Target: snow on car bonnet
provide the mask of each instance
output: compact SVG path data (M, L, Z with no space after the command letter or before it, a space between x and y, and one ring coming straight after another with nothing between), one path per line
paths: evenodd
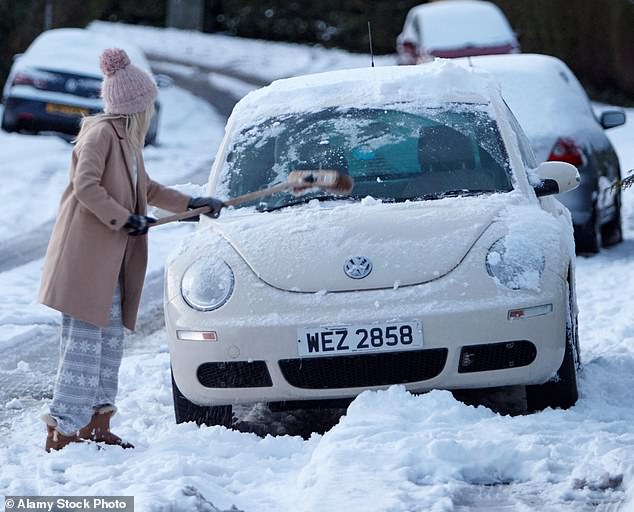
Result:
M99 65L99 56L105 48L119 47L125 49L134 64L147 72L151 73L150 67L140 49L126 41L114 40L102 35L82 29L69 28L47 30L39 35L19 59L20 66L30 66L92 75L99 79L102 75Z
M347 105L358 107L414 101L435 106L447 102L490 103L491 88L499 89L494 81L476 71L458 66L446 59L439 59L434 62L419 66L392 66L349 69L301 76L275 81L270 85L247 94L236 106L230 118L230 124L240 126L287 112L317 111L329 107Z

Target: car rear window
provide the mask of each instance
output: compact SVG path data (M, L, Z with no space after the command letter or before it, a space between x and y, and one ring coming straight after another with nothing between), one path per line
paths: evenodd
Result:
M467 46L475 47L480 46L491 46L511 43L515 44L515 36L509 22L499 8L489 2L472 2L456 5L449 2L425 4L426 8L419 11L417 21L421 26L419 30L422 36L422 43L428 50L460 48Z

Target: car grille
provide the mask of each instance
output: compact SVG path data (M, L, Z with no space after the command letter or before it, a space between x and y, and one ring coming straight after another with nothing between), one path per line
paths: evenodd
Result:
M285 379L293 386L305 389L325 389L380 386L415 382L430 379L439 375L444 367L448 352L446 348L425 350L332 357L323 357L279 360L279 365Z
M525 340L498 343L484 344L466 346L462 347L460 357L458 373L467 373L505 369L526 366L532 363L536 359L537 350L535 346L532 342Z
M238 388L261 387L272 387L272 382L265 361L239 362L210 362L201 364L198 368L197 373L197 377L201 385L210 388Z

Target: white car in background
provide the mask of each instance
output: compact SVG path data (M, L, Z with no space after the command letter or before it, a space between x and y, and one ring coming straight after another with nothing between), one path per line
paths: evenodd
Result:
M478 55L519 53L520 46L515 33L502 10L494 3L482 0L438 0L413 7L407 14L402 31L398 36L396 43L398 64L417 64L437 58L454 58Z
M99 66L99 57L104 49L115 47L123 48L134 64L153 76L150 66L141 50L128 42L115 40L85 29L75 28L59 28L43 32L35 39L23 54L16 55L2 93L3 111L1 126L4 131L35 134L40 133L54 133L70 139L78 133L80 121L83 116L92 115L103 111L103 102L100 96L102 73ZM157 113L153 119L146 137L146 144L156 143L160 105L158 100L155 104ZM164 77L157 77L159 85L166 85L169 81Z
M559 161L537 165L529 144L493 81L446 61L422 66L396 66L338 71L280 80L243 98L234 109L209 177L208 192L225 200L280 184L295 170L330 169L354 179L352 192L344 196L317 189L303 195L281 192L225 210L218 220L202 219L200 227L175 250L167 262L164 304L171 363L176 421L231 425L233 404L265 402L283 406L353 398L363 391L399 384L414 392L441 389L466 389L526 385L527 410L571 406L576 402L578 358L573 239L569 212L550 195L576 187L578 178L576 167Z
M601 246L607 247L620 243L623 239L621 221L621 193L617 184L621 178L619 158L604 130L625 124L626 116L622 109L611 107L603 108L600 114L596 114L584 89L569 67L561 60L552 56L532 54L518 54L474 57L467 59L459 59L461 65L489 71L500 84L502 95L522 126L530 141L538 161L556 160L569 162L578 168L581 180L578 188L557 197L571 212L575 233L576 249L579 254L593 254L599 252Z

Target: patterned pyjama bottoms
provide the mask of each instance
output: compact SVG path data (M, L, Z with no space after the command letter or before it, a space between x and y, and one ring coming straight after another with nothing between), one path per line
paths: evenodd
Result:
M82 321L65 314L62 315L62 323L59 364L53 391L53 398L50 408L50 414L57 422L57 429L65 435L71 435L88 423L95 409L102 406L114 405L118 384L118 375L122 357L124 333L122 323L120 290L117 286L113 300L109 325L104 328Z

